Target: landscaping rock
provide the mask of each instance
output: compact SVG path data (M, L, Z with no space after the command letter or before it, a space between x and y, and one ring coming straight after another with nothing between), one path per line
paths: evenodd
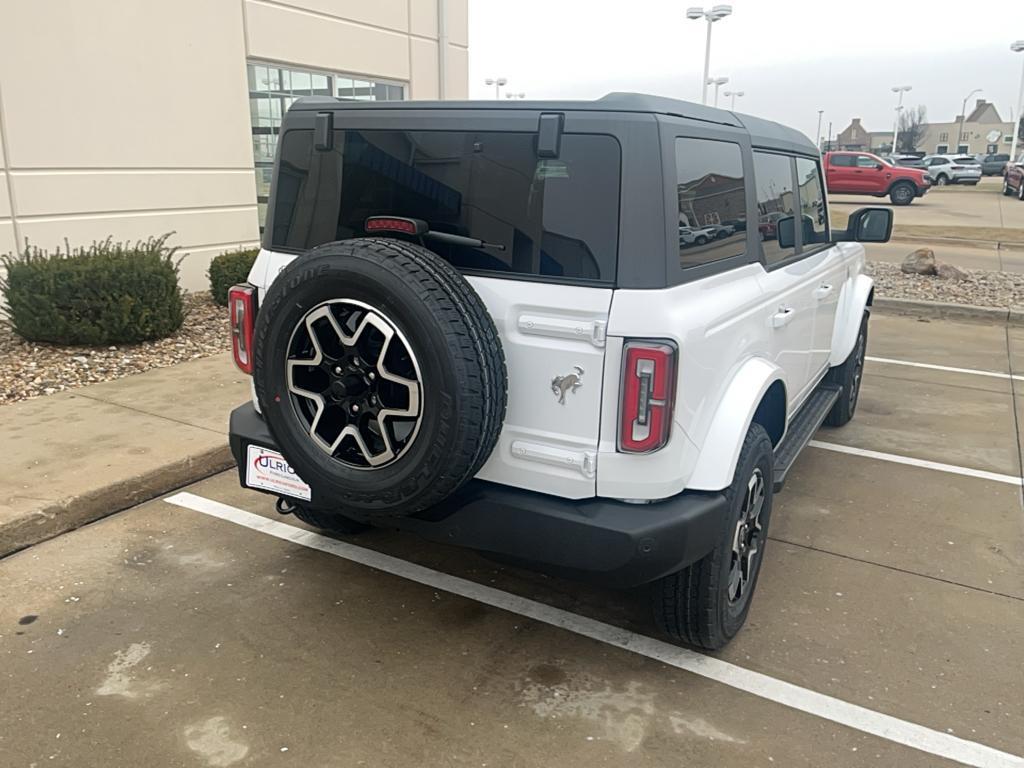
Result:
M934 251L928 248L919 248L906 256L903 261L900 268L902 272L910 274L928 275L932 275L936 274L936 261Z
M969 279L961 280L941 280L932 276L904 273L899 265L881 262L867 262L866 272L874 278L876 296L897 299L907 299L1000 308L1024 305L1024 274L982 270L963 270Z
M52 394L96 382L110 380L151 369L211 355L230 349L230 331L226 309L215 304L208 293L186 294L184 301L186 317L182 328L168 338L137 344L91 348L27 342L14 334L8 326L0 324L0 405L39 396Z
M938 278L949 280L969 280L970 276L963 270L951 264L941 263L935 267L935 273Z

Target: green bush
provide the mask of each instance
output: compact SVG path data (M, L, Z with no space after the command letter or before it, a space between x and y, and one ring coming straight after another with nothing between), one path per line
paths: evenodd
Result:
M212 296L215 302L223 306L228 306L228 292L233 285L246 281L253 263L259 252L259 248L253 249L241 249L224 253L212 259L208 271Z
M173 257L177 249L166 247L170 233L135 243L114 243L111 237L86 247L58 249L53 253L26 245L23 254L0 256L0 263L6 270L6 277L0 279L9 324L17 334L28 340L63 344L100 345L137 342L169 336L180 328L184 319L182 297L178 282L178 263Z

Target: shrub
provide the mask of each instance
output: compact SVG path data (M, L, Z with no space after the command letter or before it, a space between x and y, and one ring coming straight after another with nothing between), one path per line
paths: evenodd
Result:
M69 244L53 253L26 245L23 254L0 256L0 263L6 270L6 278L0 279L9 323L17 334L28 340L63 344L100 345L137 342L164 337L180 329L184 319L182 298L178 282L178 263L173 257L177 249L166 247L170 233L135 243L114 243L111 238L72 250Z
M233 285L246 281L253 263L259 252L259 248L253 249L241 249L224 253L213 258L208 269L212 297L214 301L223 306L228 306L228 292Z

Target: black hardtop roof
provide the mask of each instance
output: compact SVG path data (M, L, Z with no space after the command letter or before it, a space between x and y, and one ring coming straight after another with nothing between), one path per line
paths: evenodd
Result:
M746 129L754 146L778 147L807 154L817 155L818 151L813 142L799 131L769 120L676 99L639 93L612 92L597 100L504 100L448 101L426 100L386 101L360 101L318 96L299 98L290 109L297 110L411 110L482 110L581 111L634 112L675 116Z

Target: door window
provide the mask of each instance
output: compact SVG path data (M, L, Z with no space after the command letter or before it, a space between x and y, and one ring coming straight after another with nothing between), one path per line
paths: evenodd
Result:
M845 167L853 167L855 164L855 157L851 155L833 155L830 159L830 163L832 166Z
M873 158L866 155L857 155L856 162L857 167L862 168L875 169L878 163L878 161Z
M819 166L817 162L809 158L796 158L804 249L815 244L828 242L828 221Z
M741 255L745 252L746 234L746 197L740 146L730 142L689 138L676 138L679 253L681 267L687 268Z
M780 248L777 239L777 224L779 219L794 215L794 205L792 158L783 155L755 151L753 155L756 191L759 216L759 228L766 265L770 266L794 255L795 248Z

